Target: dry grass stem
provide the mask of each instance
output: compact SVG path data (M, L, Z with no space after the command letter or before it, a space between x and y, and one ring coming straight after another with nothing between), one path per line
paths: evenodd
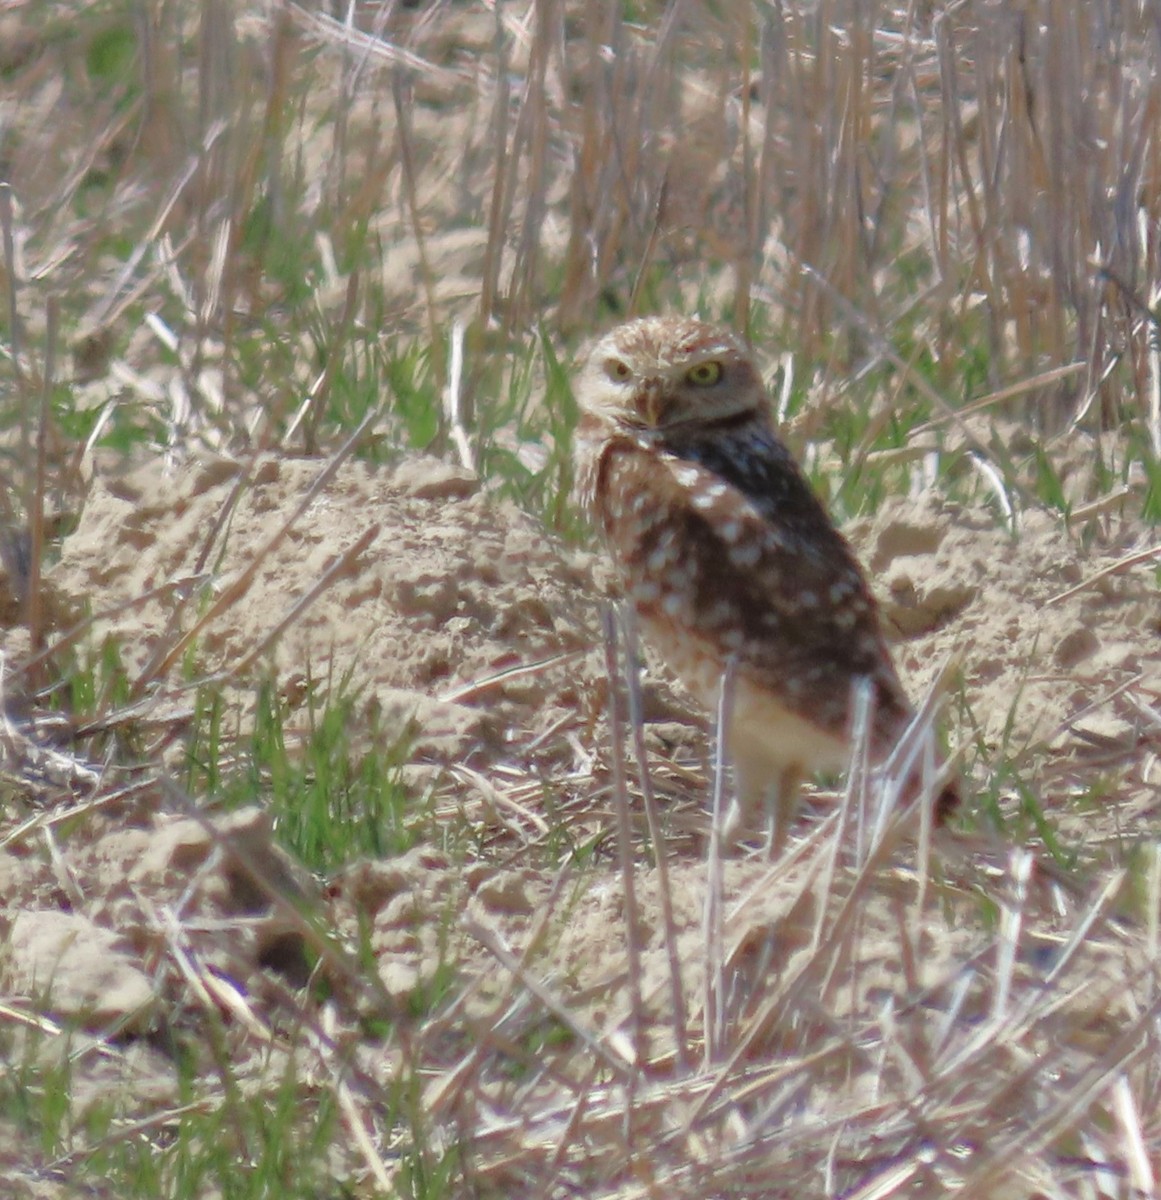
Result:
M640 919L637 895L628 781L625 760L625 738L626 726L623 705L621 655L617 613L607 606L602 612L606 674L608 682L608 713L610 757L615 814L617 825L618 859L624 900L623 913L627 953L630 1038L633 1049L633 1063L641 1063L644 1059L641 969ZM626 665L626 674L633 670L632 665Z
M678 1072L683 1075L689 1067L688 1033L684 991L668 862L668 854L650 774L645 738L645 727L641 687L639 650L635 618L631 610L624 606L619 610L624 639L625 679L635 758L638 766L638 777L657 877L657 889L669 976Z
M730 774L726 733L731 723L736 662L731 657L721 678L715 730L710 834L706 857L706 883L702 922L705 970L705 986L703 1006L703 1070L708 1070L720 1060L723 1050L726 1016L726 998L724 981L723 890L722 842L725 835ZM772 841L778 831L772 829L770 835Z

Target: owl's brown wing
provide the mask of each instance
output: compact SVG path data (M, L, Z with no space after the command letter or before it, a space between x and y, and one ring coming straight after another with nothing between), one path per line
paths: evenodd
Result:
M771 432L752 423L732 435L721 431L658 448L630 438L616 439L605 448L598 486L602 522L615 559L621 566L628 595L643 614L687 630L725 659L733 655L739 673L824 729L840 735L847 727L853 680L864 676L872 681L879 731L894 734L910 709L881 632L877 607L851 548L836 528L790 455Z

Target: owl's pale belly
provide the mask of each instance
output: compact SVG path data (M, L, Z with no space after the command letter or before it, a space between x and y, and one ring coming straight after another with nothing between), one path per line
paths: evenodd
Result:
M744 794L764 787L789 768L800 768L805 775L820 770L840 770L849 765L850 753L847 738L834 735L786 707L768 689L754 686L742 675L735 679L728 749L739 776L739 790ZM696 637L662 618L638 614L643 635L681 681L711 714L717 712L723 669L722 656Z

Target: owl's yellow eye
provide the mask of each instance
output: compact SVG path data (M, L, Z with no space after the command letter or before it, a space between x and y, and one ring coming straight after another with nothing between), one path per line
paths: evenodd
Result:
M625 382L631 375L631 371L628 365L620 359L610 358L605 361L604 366L604 370L607 376L612 380L618 382Z
M690 368L686 375L687 382L698 387L711 387L721 379L722 373L722 367L720 362L713 360L700 363Z

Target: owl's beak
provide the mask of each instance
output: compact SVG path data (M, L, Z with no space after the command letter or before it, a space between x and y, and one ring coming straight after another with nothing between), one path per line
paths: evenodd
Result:
M665 406L662 379L654 377L643 380L640 386L637 407L639 415L648 427L656 428L661 422Z

